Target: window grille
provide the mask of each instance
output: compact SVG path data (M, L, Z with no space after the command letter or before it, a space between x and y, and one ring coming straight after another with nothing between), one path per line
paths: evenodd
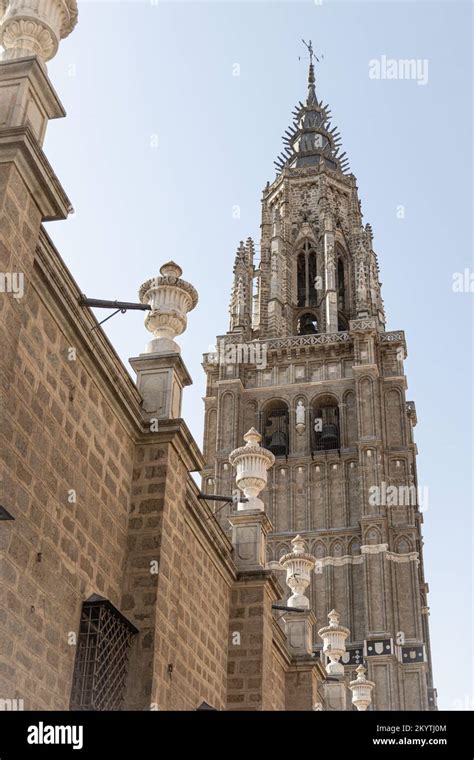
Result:
M138 631L109 601L95 595L83 603L78 639L70 706L71 710L119 710L123 700L127 670L129 650L133 637Z

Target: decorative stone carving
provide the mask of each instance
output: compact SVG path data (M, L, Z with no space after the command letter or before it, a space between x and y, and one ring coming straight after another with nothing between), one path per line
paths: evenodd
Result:
M145 326L155 337L147 346L146 353L180 353L180 348L173 339L184 332L187 322L186 316L188 312L195 308L198 301L198 293L190 283L180 279L182 272L181 268L173 262L168 262L160 268L161 277L156 277L149 280L142 285L139 291L140 302L151 305L151 311L147 312L145 319Z
M342 343L350 343L352 339L348 331L343 331L330 334L323 333L321 334L272 339L266 339L265 342L268 351L286 348L298 348L306 346L321 345L332 345ZM237 344L245 342L245 339L235 334L219 337L219 343L224 346L228 343Z
M264 503L257 497L267 483L267 470L274 464L275 458L272 452L260 446L261 436L253 426L244 436L247 445L233 450L229 457L229 463L237 468L236 483L248 501L239 503L237 508L240 512L253 510L264 511Z
M329 625L319 630L318 634L323 640L323 651L328 657L330 661L326 667L326 672L330 675L343 675L344 671L344 667L339 661L346 651L345 646L345 642L350 633L349 629L339 625L341 615L333 609L328 615Z
M298 534L291 542L293 547L293 551L283 556L280 560L280 566L286 570L286 582L292 593L287 603L289 607L293 607L308 609L310 608L310 600L305 596L305 592L310 583L311 573L315 565L316 561L314 556L306 552L305 542Z
M361 664L356 668L357 678L349 683L349 687L352 692L352 703L354 704L358 711L366 711L372 700L371 693L375 686L374 682L367 680L365 675L366 669Z
M6 60L21 58L35 55L44 62L50 60L57 52L60 40L69 35L76 25L78 13L77 0L18 0L0 0L0 41L5 50L2 57Z
M300 399L297 404L296 409L296 429L298 434L303 434L306 428L305 417L306 412L305 407L302 400Z

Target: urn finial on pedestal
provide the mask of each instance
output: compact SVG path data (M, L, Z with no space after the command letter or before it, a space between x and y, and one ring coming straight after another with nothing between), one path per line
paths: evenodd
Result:
M293 547L293 551L283 556L280 560L280 566L286 570L286 582L292 593L287 603L288 607L310 609L310 600L305 596L305 592L310 583L311 573L315 565L316 559L310 554L306 552L306 548L305 541L298 534L291 542Z
M146 353L160 354L167 353L180 353L180 348L173 338L185 331L187 323L187 313L195 308L199 299L196 289L189 283L181 279L182 269L171 260L160 268L160 275L145 282L139 290L139 298L142 303L151 305L151 309L145 317L145 326L154 335L154 339L149 342L146 348Z
M352 703L354 704L358 711L366 711L372 700L372 691L375 686L374 682L367 680L365 675L366 671L365 666L360 665L356 668L357 678L349 683L349 687L352 692Z
M326 672L330 675L344 675L344 667L339 661L345 652L345 642L350 633L349 629L339 625L341 616L334 609L328 614L329 626L324 627L318 631L318 635L323 639L323 651L328 657L330 661L326 667Z
M267 471L274 464L275 458L272 452L260 446L261 436L253 426L244 436L247 445L238 448L231 452L229 459L230 464L237 468L236 483L248 501L238 503L237 511L249 511L253 510L264 511L264 504L258 496L267 483Z
M4 49L2 60L8 60L36 56L44 63L53 58L57 52L60 40L69 35L76 25L78 15L77 0L14 0L0 0L0 43Z

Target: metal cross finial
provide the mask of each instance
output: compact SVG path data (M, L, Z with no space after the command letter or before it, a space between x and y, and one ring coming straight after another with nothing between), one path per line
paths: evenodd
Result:
M308 44L303 38L302 41L305 46L308 50L310 58L310 62L312 65L314 57L317 62L319 62L319 58L315 55L311 39Z

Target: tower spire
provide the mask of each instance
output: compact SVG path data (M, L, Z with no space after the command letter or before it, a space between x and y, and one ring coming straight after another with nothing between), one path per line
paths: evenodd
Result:
M331 126L329 107L318 100L316 95L314 61L320 62L314 51L311 41L302 40L309 53L308 88L307 100L304 104L301 100L293 112L294 122L282 137L285 146L283 151L274 163L279 175L285 167L291 169L312 166L348 173L349 168L345 153L340 154L340 138L336 128Z
M308 88L307 105L317 103L315 88L315 76L313 58L319 63L319 58L315 55L311 39L308 43L303 39L302 41L308 50L309 54Z

